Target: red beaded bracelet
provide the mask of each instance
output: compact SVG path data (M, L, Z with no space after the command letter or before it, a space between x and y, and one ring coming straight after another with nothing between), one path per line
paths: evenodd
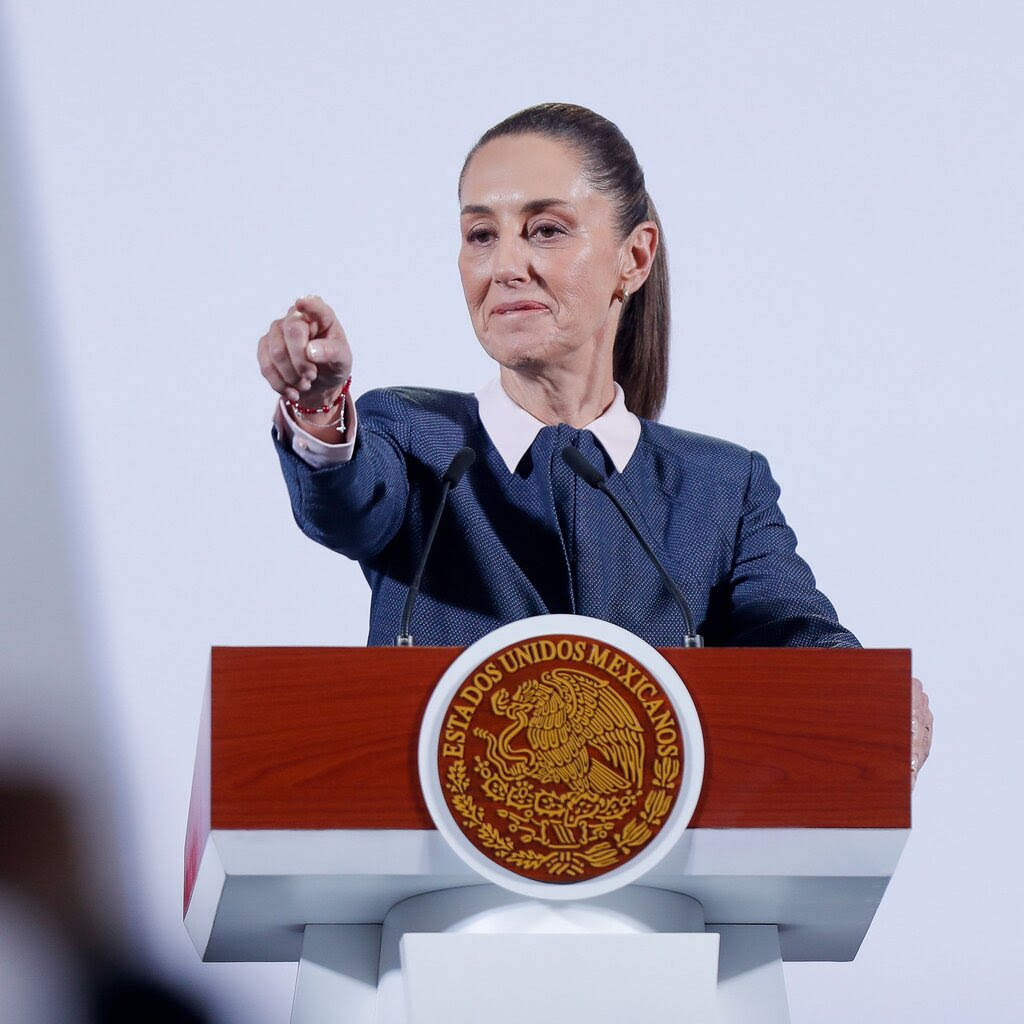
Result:
M329 405L326 404L320 407L305 407L300 405L298 401L293 401L288 399L284 399L285 405L295 410L300 414L309 415L320 413L328 413L333 409L338 407L347 397L352 379L351 374L343 386L342 390L334 402Z

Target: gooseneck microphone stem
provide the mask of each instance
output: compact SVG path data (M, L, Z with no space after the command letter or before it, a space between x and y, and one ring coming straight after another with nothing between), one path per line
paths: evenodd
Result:
M429 529L423 553L415 576L407 594L401 622L401 629L396 641L398 646L413 646L413 641L409 629L412 611L419 592L421 582L426 563L426 558L432 546L447 499L451 486L450 480L443 482L441 499L436 508L431 525Z
M562 449L562 458L572 471L609 498L648 556L658 569L681 611L686 631L682 646L689 648L699 648L704 646L703 639L696 631L691 609L685 597L631 517L616 495L609 488L604 476L577 448L567 446Z
M396 639L396 646L413 646L413 639L409 631L412 612L420 587L425 568L447 500L450 490L458 484L465 472L475 460L476 454L472 448L463 447L455 455L441 478L442 484L441 497L430 525L422 554L405 602L401 622L400 632Z

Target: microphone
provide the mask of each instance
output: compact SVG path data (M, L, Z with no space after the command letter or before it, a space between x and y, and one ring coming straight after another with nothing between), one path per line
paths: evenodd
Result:
M686 629L682 647L690 648L703 647L703 638L696 632L691 610L684 596L631 517L614 493L608 487L605 476L575 447L565 446L561 452L563 459L570 469L587 483L607 496L616 508L649 557L659 570L682 613Z
M405 603L401 623L400 632L396 639L396 646L413 646L413 639L409 632L412 611L420 586L426 564L450 490L455 487L475 460L477 454L471 447L462 447L454 456L441 478L442 486L442 494L429 529L422 555Z

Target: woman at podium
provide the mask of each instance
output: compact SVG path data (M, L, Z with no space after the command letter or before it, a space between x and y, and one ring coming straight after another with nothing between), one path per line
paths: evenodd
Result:
M359 561L372 590L369 643L391 645L441 491L440 478L459 449L471 447L477 459L450 497L424 577L414 630L418 644L466 645L500 625L529 616L567 611L613 621L656 645L679 645L685 629L670 590L607 496L578 479L561 454L570 445L599 471L648 539L685 595L706 644L857 647L816 583L777 504L779 489L762 454L657 422L668 386L669 285L664 234L633 148L614 124L588 109L566 104L545 104L516 113L486 132L467 157L459 183L461 238L459 268L472 327L498 373L474 394L398 386L349 397L354 352L334 310L320 297L299 298L258 342L261 371L279 396L274 435L297 523L315 541Z

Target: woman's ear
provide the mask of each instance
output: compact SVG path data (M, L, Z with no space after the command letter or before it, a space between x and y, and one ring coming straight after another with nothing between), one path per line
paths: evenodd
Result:
M659 242L659 230L655 221L645 221L635 227L623 245L623 263L621 283L631 294L635 294L647 279L651 271Z

